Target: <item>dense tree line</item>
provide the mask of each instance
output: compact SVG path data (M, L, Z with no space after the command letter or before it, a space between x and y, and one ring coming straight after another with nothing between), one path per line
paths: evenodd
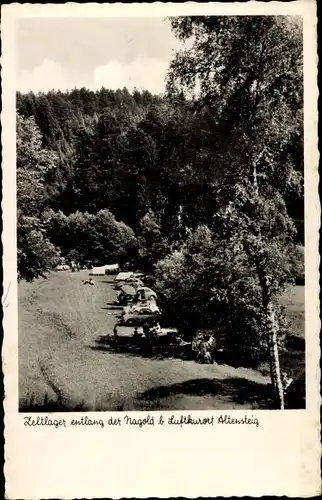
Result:
M42 147L55 152L57 156L56 165L46 176L47 206L55 211L62 210L65 214L88 211L92 213L107 208L120 220L137 229L143 216L150 210L161 215L165 233L169 234L175 227L180 208L183 207L182 220L192 227L202 223L210 223L212 215L219 207L218 194L225 176L239 176L244 165L241 153L243 145L238 145L239 151L232 151L236 139L231 140L228 134L226 121L218 123L209 104L201 105L199 101L185 99L182 94L171 99L152 96L149 92L135 92L131 94L126 90L113 92L103 89L96 93L86 89L76 90L64 93L52 91L46 94L17 94L17 111L23 117L33 117L42 135ZM292 135L280 153L280 162L294 164L297 171L303 173L302 131L291 131ZM303 227L304 211L303 197L289 191L284 197L289 211L298 229L298 242L304 242L304 231Z
M50 271L59 255L59 251L49 239L44 226L40 220L41 211L46 202L46 175L56 167L58 158L55 152L42 148L42 138L33 116L23 119L18 113L17 118L17 138L16 142L17 156L17 249L18 278L30 281L40 276L46 276L46 272Z
M40 218L46 229L46 233L55 246L60 249L62 254L70 261L74 260L84 265L90 261L94 263L113 262L117 262L122 266L129 260L137 259L137 240L132 229L122 222L116 221L112 213L107 210L101 210L95 214L76 212L67 216L60 211L56 212L50 209L43 213Z
M143 269L156 272L158 290L169 316L185 327L220 328L224 338L254 359L269 348L273 381L281 406L283 402L277 347L285 332L283 317L276 300L286 285L294 280L298 258L296 244L304 243L302 47L301 27L282 17L246 17L188 17L171 19L172 30L183 41L192 40L192 45L175 56L169 67L167 94L162 97L145 92L102 89L96 92L84 89L61 92L17 94L18 180L18 233L22 247L32 248L33 255L38 252L51 256L58 247L62 255L101 263L131 260ZM23 270L29 257L19 249L21 276L29 279L35 268L24 274ZM33 267L41 269L42 262L36 262ZM199 95L192 92L199 85ZM35 227L30 233L25 229Z

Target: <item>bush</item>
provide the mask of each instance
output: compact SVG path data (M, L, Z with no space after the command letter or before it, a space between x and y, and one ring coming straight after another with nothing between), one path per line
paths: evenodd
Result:
M19 215L17 223L17 258L18 280L24 279L30 282L39 277L44 277L57 265L59 258L59 250L48 240L44 234L44 229L40 221L35 217L26 217Z
M139 246L139 255L138 264L140 268L149 273L153 271L155 265L160 259L166 255L168 246L167 238L162 233L160 223L158 219L152 211L150 211L140 220L140 231L138 240Z
M122 222L116 221L112 213L107 210L102 210L95 214L76 212L67 216L60 212L48 211L43 216L44 223L48 234L52 242L61 247L63 255L83 263L87 261L91 261L96 265L103 265L107 263L122 263L137 256L137 240L131 228Z
M187 340L194 338L198 329L211 330L219 348L223 351L233 364L256 367L262 360L268 357L266 314L263 308L261 286L254 270L245 253L239 248L234 248L234 244L226 241L223 243L212 238L208 228L200 227L190 236L179 252L175 251L159 262L156 267L156 288L161 300L161 306L167 319L180 328ZM276 304L276 313L279 324L279 341L282 346L286 329L283 313Z
M295 281L296 285L304 285L305 283L305 256L304 247L302 246L297 246L294 251L293 258L294 271Z

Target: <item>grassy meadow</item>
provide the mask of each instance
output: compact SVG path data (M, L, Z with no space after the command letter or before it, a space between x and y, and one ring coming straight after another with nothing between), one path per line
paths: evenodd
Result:
M20 411L75 411L152 410L253 409L268 408L270 404L269 378L267 373L244 368L235 368L225 365L202 365L191 361L173 358L146 358L139 355L110 352L99 340L112 333L120 310L114 303L117 292L113 290L113 277L94 277L95 286L84 286L81 281L88 275L86 271L75 273L64 271L53 273L47 280L39 279L31 284L23 282L19 284L19 405ZM294 375L304 367L304 287L296 287L281 298L291 322L293 335L287 353L282 358L282 364Z

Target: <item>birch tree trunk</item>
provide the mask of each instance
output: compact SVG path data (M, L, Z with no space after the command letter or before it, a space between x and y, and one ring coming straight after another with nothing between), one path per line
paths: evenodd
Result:
M271 372L272 384L275 395L276 403L278 403L279 409L285 409L284 398L284 392L281 373L279 355L278 345L277 341L278 327L275 316L274 306L271 300L267 305L267 321L269 345L270 363L271 368Z
M277 340L279 327L275 314L275 308L271 296L269 282L263 265L260 259L259 254L256 257L259 280L260 280L262 290L263 304L266 316L267 335L269 355L269 359L271 375L271 379L275 402L279 409L285 409L284 396L284 391L281 373L280 365L278 344Z

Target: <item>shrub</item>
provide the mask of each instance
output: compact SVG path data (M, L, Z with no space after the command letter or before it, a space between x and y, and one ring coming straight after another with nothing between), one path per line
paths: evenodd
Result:
M58 262L59 256L59 251L48 239L44 234L44 229L40 221L35 217L25 217L21 215L18 217L17 230L17 258L18 280L24 279L29 282L38 277L46 277L47 273L51 271L55 267Z
M116 221L112 213L107 210L102 210L95 214L76 212L66 216L61 211L55 212L51 210L46 212L43 216L43 220L48 234L52 242L61 247L63 256L82 262L91 261L98 265L117 262L123 263L136 256L137 248L137 241L134 233L131 228L122 222Z
M211 330L217 343L217 347L224 351L233 364L255 367L268 356L267 328L262 299L262 292L259 280L245 252L240 248L234 246L234 241L222 242L212 238L210 230L206 227L199 227L188 239L180 251L174 251L156 265L156 288L161 300L161 306L166 316L180 328L187 339L195 338L197 329ZM276 305L276 318L279 324L279 344L282 345L287 330L282 310Z

